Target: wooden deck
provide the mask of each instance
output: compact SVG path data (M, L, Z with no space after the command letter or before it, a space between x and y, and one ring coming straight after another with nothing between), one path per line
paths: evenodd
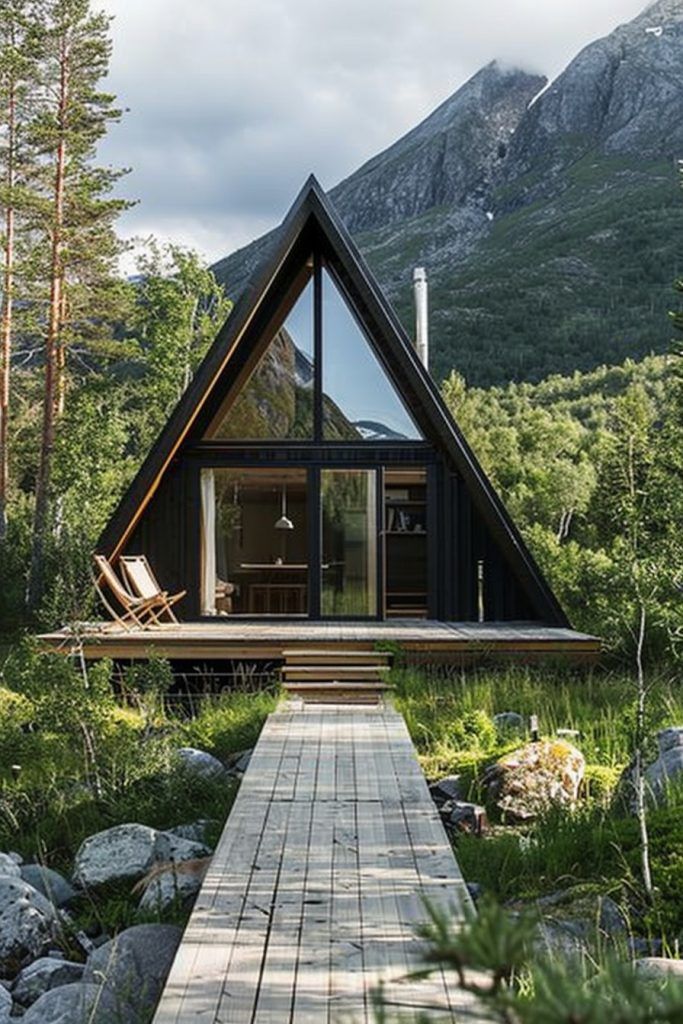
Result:
M151 653L172 659L250 659L281 660L284 650L291 647L327 648L331 645L343 645L347 650L371 649L375 644L388 641L415 655L436 654L440 656L467 659L483 654L498 654L521 658L561 655L576 660L596 660L600 650L600 641L595 637L564 628L544 626L536 623L449 623L431 620L396 619L379 622L318 622L302 619L257 622L237 619L219 619L214 622L168 624L154 629L125 631L109 623L85 625L74 631L67 629L44 635L39 639L49 648L62 651L81 650L86 659L106 658L145 658Z
M407 973L420 966L420 946L413 927L425 917L423 897L461 917L469 895L425 783L402 717L392 709L345 706L305 707L282 706L265 725L186 930L154 1019L154 1024L263 1024L371 1024L374 1020L369 991L383 980L391 1018L414 1023L426 1009L435 1021L484 1021L473 1000L439 972L426 981L406 980Z

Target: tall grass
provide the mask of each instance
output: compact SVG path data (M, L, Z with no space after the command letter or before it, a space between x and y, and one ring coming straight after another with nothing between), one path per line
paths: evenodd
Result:
M494 824L485 838L462 834L455 839L456 854L466 879L480 883L501 901L527 899L578 883L590 883L602 892L611 893L636 914L638 928L674 941L683 931L683 786L671 785L666 805L649 810L653 875L659 896L651 907L641 899L639 834L636 821L611 799L614 785L631 756L635 711L635 682L627 673L593 671L583 674L564 669L517 667L496 669L484 668L439 675L408 667L393 670L397 706L404 715L427 777L458 772L471 798L486 802L488 796L480 783L483 768L525 738L497 733L491 719L497 712L516 711L525 717L538 715L541 735L552 736L560 729L577 730L572 740L587 760L587 779L577 808L554 808L526 827L507 828ZM651 734L668 725L683 725L683 687L665 669L649 675L648 728ZM491 819L496 820L495 808L489 803Z

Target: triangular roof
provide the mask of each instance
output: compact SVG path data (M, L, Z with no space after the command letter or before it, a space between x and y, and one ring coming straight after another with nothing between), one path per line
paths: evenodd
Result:
M98 542L98 550L113 559L120 553L171 464L225 376L247 332L278 285L285 263L306 231L314 230L324 241L360 311L374 347L414 412L426 437L447 455L461 474L478 511L534 606L551 622L568 625L567 619L497 494L447 408L436 385L420 361L411 342L371 272L315 177L310 175L276 234L270 253L225 322L196 373L119 504Z

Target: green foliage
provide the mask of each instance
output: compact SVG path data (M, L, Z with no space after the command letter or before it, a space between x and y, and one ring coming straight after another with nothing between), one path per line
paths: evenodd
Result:
M150 443L189 384L197 367L227 316L232 305L213 275L195 252L177 245L161 246L152 239L138 261L140 278L132 327L138 341L145 370L145 397L147 405L140 442L143 446Z
M480 782L484 768L526 739L495 734L490 721L495 713L513 710L527 718L533 713L539 717L541 735L551 737L563 728L577 732L573 741L587 758L587 769L579 803L575 810L553 809L523 828L511 829L494 826L483 839L463 833L456 840L456 853L465 878L476 881L501 900L546 894L576 882L594 882L617 892L638 890L640 838L636 820L624 814L621 804L615 801L615 787L624 767L630 762L636 723L636 687L627 673L597 671L585 673L545 668L475 669L451 676L433 676L409 667L392 670L397 706L404 715L427 777L458 773L470 798L488 803L489 818L495 823L497 814ZM652 907L641 905L644 927L657 937L666 936L672 941L683 934L683 908L679 895L683 877L683 792L672 786L667 806L650 809L652 870L659 895ZM678 682L669 672L650 672L646 728L650 736L663 727L683 722L683 697Z
M677 412L677 393L667 357L651 358L638 365L629 360L621 366L563 378L551 377L537 385L521 384L484 390L467 388L463 378L453 372L443 385L444 398L504 500L575 627L603 636L613 651L632 658L634 632L642 597L647 596L649 654L663 657L680 622L680 604L676 568L682 558L679 524L683 515L682 421Z
M188 773L174 756L174 751L185 745L201 746L220 758L252 746L275 699L265 694L224 693L215 704L207 698L196 718L190 721L168 716L162 702L170 680L168 664L156 660L129 675L127 684L143 708L117 704L112 693L111 667L105 660L92 666L86 675L65 656L44 655L27 643L13 649L4 664L0 688L0 848L13 848L66 869L84 837L123 821L139 821L162 829L201 817L223 823L235 794L235 787Z
M683 1016L683 985L676 979L646 980L635 971L631 962L611 952L597 959L548 957L537 953L534 943L535 920L527 914L516 919L496 903L484 901L478 914L466 913L464 926L451 920L444 911L427 906L428 921L420 932L429 945L425 957L427 969L452 971L462 989L477 996L486 1019L509 1024L643 1024L674 1024ZM386 1008L381 1008L377 1019L387 1021ZM422 1019L427 1024L431 1018L427 1012Z

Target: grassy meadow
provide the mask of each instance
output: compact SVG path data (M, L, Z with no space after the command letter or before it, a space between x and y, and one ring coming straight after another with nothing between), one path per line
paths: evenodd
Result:
M466 880L477 882L501 901L535 898L578 883L588 883L609 894L638 918L638 927L674 949L683 932L683 787L671 787L666 804L649 812L653 876L657 893L653 907L642 901L639 836L635 818L627 814L615 791L622 770L629 763L636 709L635 678L626 671L592 670L585 672L546 666L537 668L473 669L464 672L432 674L409 668L395 670L396 705L404 715L428 780L448 774L460 774L470 800L487 803L481 783L482 768L521 743L519 736L498 734L492 723L493 714L506 711L538 716L541 736L551 738L560 730L573 730L567 738L586 756L586 773L579 804L574 810L556 809L529 825L505 827L490 804L487 808L492 828L484 838L463 834L455 840L456 854ZM670 668L650 672L647 718L650 735L665 726L683 723L683 690Z

